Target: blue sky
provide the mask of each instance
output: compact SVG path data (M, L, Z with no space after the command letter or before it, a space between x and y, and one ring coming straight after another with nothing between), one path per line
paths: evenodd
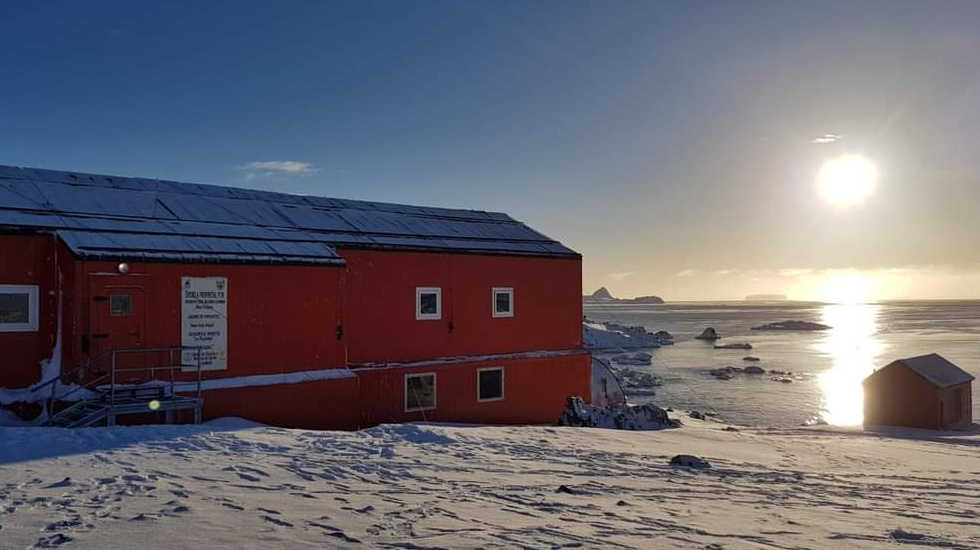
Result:
M81 2L6 3L0 9L0 163L255 187L289 192L505 211L584 253L585 287L606 285L620 295L656 293L672 298L734 298L753 292L786 292L796 297L819 297L824 279L859 277L871 282L874 297L977 297L980 280L980 206L980 55L980 4L879 2L810 3L762 2L237 2ZM874 196L854 208L838 209L817 199L812 179L823 160L847 152L874 159L882 174ZM826 132L844 136L834 143L811 143Z

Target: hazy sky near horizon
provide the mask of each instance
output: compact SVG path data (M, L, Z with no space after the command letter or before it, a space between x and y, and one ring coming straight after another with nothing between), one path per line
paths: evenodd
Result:
M240 2L122 2L6 3L0 6L0 163L243 186L297 193L504 211L583 253L585 290L605 285L616 295L659 294L668 299L731 299L754 293L785 293L800 299L831 299L980 297L980 2L291 2ZM856 153L874 161L880 173L873 195L847 208L819 198L814 179L825 159Z

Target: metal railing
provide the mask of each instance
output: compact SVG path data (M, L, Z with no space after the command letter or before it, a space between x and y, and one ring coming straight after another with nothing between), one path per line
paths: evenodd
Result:
M190 368L196 369L196 398L200 399L202 390L201 347L183 346L173 346L172 347L150 348L115 349L107 351L111 355L110 368L109 403L110 407L115 405L115 399L118 375L126 373L139 372L149 373L149 382L155 381L155 373L159 371L166 371L169 375L169 391L168 395L172 396L176 394L176 386L178 382L175 377L175 372ZM163 366L145 367L129 367L121 368L117 366L117 356L128 354L147 354L165 352L169 355L167 364ZM189 365L182 362L185 350L194 350L196 358L195 365ZM179 352L180 360L176 364L173 360L174 352Z
M84 390L105 396L107 392L103 388L104 382L109 381L108 398L110 406L115 404L116 392L120 375L126 373L142 372L150 374L148 382L152 382L157 372L166 371L169 376L169 395L176 395L178 383L196 382L196 398L201 399L202 387L201 353L204 348L197 346L170 346L166 347L119 349L108 350L89 358L87 362L78 365L69 371L34 387L31 391L38 392L49 386L53 387L47 400L48 410L52 410L54 405L79 391ZM117 357L122 356L140 354L145 355L167 353L167 364L156 366L144 366L132 367L120 366ZM196 373L196 381L177 380L176 375L178 371L183 372L188 369L194 369ZM184 351L196 351L194 364L184 363ZM57 394L59 381L75 382L63 393ZM108 358L108 371L100 370L99 365ZM180 360L174 361L175 354L179 354ZM88 373L96 374L96 377L86 377Z

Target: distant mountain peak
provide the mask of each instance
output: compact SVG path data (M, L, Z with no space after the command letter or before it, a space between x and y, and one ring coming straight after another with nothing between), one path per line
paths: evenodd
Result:
M606 287L601 287L591 294L583 296L583 300L587 303L630 303L653 304L660 304L665 302L658 296L650 295L624 299L614 297Z
M591 298L598 300L615 300L616 298L612 296L612 295L607 288L603 286L598 289L593 293L591 294Z

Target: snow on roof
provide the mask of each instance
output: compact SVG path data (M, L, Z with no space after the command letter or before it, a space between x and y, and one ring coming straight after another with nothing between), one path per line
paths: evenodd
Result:
M938 354L931 354L896 360L882 368L878 372L894 366L903 366L915 372L940 389L950 387L974 380L973 376L958 367Z
M78 257L97 259L138 258L147 260L343 264L333 247L387 248L570 257L580 257L577 253L502 213L415 206L287 194L256 190L149 179L86 174L0 165L0 227L54 231Z

